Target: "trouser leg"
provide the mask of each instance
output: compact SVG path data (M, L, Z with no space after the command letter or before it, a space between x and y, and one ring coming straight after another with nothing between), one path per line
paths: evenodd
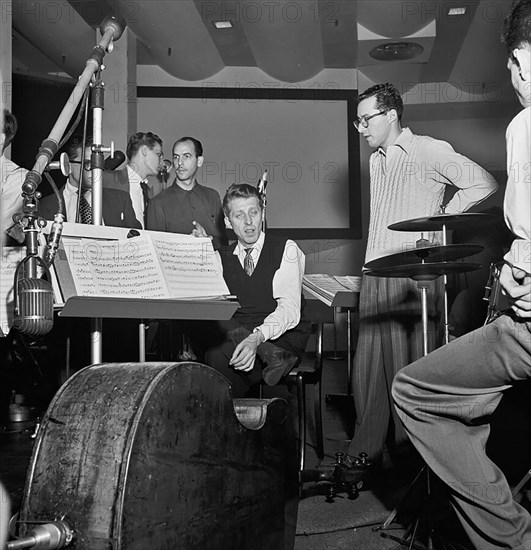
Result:
M356 416L354 435L348 450L350 455L355 456L362 452L367 453L372 460L380 460L388 428L390 410L383 372L383 361L381 337L377 311L377 297L378 291L377 280L364 275L361 293L359 333L352 376L352 393L354 400Z
M490 429L488 419L500 401L503 392L514 382L531 378L531 324L516 323L505 315L494 322L454 341L400 371L396 377L393 391L398 413L408 434L430 468L449 486L456 512L476 549L489 550L498 548L531 549L531 519L528 513L513 500L509 486L502 472L486 455L485 448Z
M397 446L407 441L407 436L391 403L391 386L397 372L406 365L422 356L423 344L420 292L416 282L409 279L379 278L365 276L362 283L360 307L360 328L354 366L352 393L355 401L356 421L354 437L349 447L349 454L356 455L360 452L367 452L372 459L378 461L382 455L391 417L394 421L394 439ZM428 290L427 295L429 310L429 328L428 335L430 350L435 346L438 289L434 282Z

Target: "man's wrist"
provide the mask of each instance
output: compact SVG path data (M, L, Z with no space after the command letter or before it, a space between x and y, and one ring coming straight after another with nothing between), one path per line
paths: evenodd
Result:
M260 344L264 342L265 342L265 337L263 333L260 328L261 327L257 327L253 329L253 334L255 334L256 335L258 339L258 343Z

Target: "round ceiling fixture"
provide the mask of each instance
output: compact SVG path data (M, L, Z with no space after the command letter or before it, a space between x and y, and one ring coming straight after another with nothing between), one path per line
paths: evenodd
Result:
M397 61L413 59L421 54L424 49L420 44L412 42L395 42L391 43L382 44L374 48L369 54L373 58L380 61Z

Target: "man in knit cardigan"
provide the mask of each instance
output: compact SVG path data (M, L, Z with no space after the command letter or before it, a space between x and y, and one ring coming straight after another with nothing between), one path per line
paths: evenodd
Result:
M218 323L219 334L212 328L207 336L212 344L206 355L206 363L222 373L231 382L232 397L246 397L251 388L263 380L269 385L275 385L292 367L302 355L309 333L309 324L301 320L301 297L305 258L303 253L294 241L284 238L278 238L262 231L263 201L256 188L247 184L233 184L226 192L223 203L226 225L236 233L237 242L220 249L224 278L231 293L237 296L241 306L230 321Z
M448 143L428 137L413 134L409 128L402 128L403 101L396 87L389 83L372 86L360 95L355 126L370 146L377 150L370 156L370 220L365 262L413 248L418 240L427 238L437 244L437 235L388 230L388 226L399 221L434 215L441 212L446 189L452 185L454 194L445 206L445 212L451 214L465 211L496 191L497 185L493 177L473 161L454 151ZM376 462L381 461L392 417L394 428L394 450L397 455L408 450L407 437L392 405L391 386L395 375L403 367L422 356L423 344L421 316L421 292L414 280L406 278L383 278L363 276L360 298L360 328L352 380L356 414L354 436L349 447L349 454L353 457L364 451ZM438 300L440 281L435 281L428 290L430 350L437 346L437 322L440 315Z

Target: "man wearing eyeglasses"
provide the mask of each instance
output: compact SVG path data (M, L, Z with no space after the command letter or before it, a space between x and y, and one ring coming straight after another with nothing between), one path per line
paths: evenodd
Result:
M445 206L445 213L462 212L483 200L496 191L497 185L493 177L473 161L456 152L448 143L425 136L416 135L408 128L401 127L403 104L399 91L391 83L374 85L360 95L354 126L374 151L370 158L370 219L365 262L413 248L419 240L436 244L437 235L388 230L388 226L395 222L440 214L448 189L454 193ZM376 463L381 462L392 417L394 426L394 451L397 458L408 450L408 439L392 405L391 385L397 371L423 355L423 335L421 319L421 295L416 282L407 278L383 278L364 276L361 289L359 338L356 352L352 387L356 410L355 432L348 453L353 456L365 451ZM428 290L430 350L437 346L437 321L441 313L437 301L438 294L435 282Z
M91 224L92 220L92 199L91 151L92 141L89 137L85 142L85 156L82 155L83 147L83 141L82 136L74 135L65 143L64 150L68 155L70 166L70 174L64 186L60 191L65 205L65 221ZM127 192L121 190L102 188L102 211L103 223L108 226L137 228L141 227L136 217L131 200ZM58 199L54 193L39 200L39 215L48 220L53 220L55 215L58 211Z

